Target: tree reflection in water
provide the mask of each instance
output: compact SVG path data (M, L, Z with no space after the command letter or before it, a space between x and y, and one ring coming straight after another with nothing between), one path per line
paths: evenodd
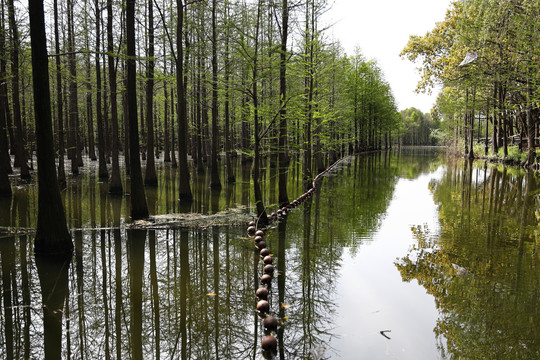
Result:
M418 243L406 257L399 260L396 264L406 282L415 279L435 297L440 317L434 330L437 336L446 341L447 355L453 358L479 359L494 358L536 359L540 353L538 340L540 312L538 305L538 257L535 253L538 233L538 220L535 216L534 202L537 198L538 180L532 172L517 171L498 166L475 166L467 160L460 166L458 162L451 162L442 180L431 183L434 199L439 205L441 229L440 235L432 233L430 229L419 226L412 228Z
M49 337L55 335L56 353L72 359L142 358L147 359L262 359L260 342L264 332L262 322L255 312L255 293L262 270L261 261L243 227L175 228L133 229L123 223L129 208L129 197L110 197L106 184L98 184L89 176L70 179L64 198L76 251L69 267L57 267L53 275L42 279L42 265L34 262L27 233L0 235L0 256L3 293L0 326L0 358L44 358ZM435 297L441 314L435 332L441 344L441 354L474 359L484 355L528 358L538 352L538 284L538 259L534 251L538 220L534 218L539 183L533 174L495 167L448 162L444 176L429 184L440 211L441 233L433 234L429 228L413 227L419 244L408 255L396 263L405 281L416 279ZM271 314L279 318L277 359L289 359L349 356L329 347L340 332L334 328L336 315L355 310L337 308L336 293L344 253L353 256L360 253L376 231L392 199L394 188L399 179L413 179L438 167L442 162L427 150L411 156L404 152L357 157L324 178L320 191L268 231L266 241L274 257L275 274L270 294ZM150 212L197 211L208 214L251 201L249 166L237 168L239 182L225 187L221 193L200 191L193 204L183 209L177 202L176 172L161 171L159 187L147 193ZM0 228L32 229L35 225L35 193L30 185L22 189L17 188L12 201L0 204ZM290 169L290 197L296 197L303 187L299 169ZM56 328L45 326L42 304L55 300L46 309L56 309ZM275 173L260 177L268 180L262 192L275 200ZM196 174L200 189L207 189L206 174ZM57 285L52 292L46 287L54 280Z

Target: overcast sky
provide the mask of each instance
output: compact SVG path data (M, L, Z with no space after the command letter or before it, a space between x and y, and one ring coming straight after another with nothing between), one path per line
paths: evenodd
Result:
M390 84L400 110L412 107L418 108L424 112L429 112L434 104L437 92L433 90L433 95L417 94L414 91L420 77L416 69L416 65L405 59L401 59L399 54L407 43L410 35L423 35L434 28L437 22L443 21L451 0L329 0L331 7L330 11L324 16L323 21L334 24L328 33L339 41L348 55L352 55L356 46L361 49L361 53L368 59L376 59L383 71L386 79Z

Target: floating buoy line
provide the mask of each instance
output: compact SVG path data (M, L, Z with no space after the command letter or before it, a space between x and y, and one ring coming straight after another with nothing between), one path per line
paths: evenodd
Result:
M247 232L248 236L253 237L254 244L259 251L259 254L263 264L263 269L259 287L255 293L257 299L256 310L259 315L263 320L263 324L265 331L265 335L261 341L261 347L263 351L270 354L276 352L278 344L277 338L273 335L281 324L278 318L270 314L269 291L275 271L273 264L273 256L267 247L267 244L264 238L265 234L264 229L258 229L258 222L252 221L248 225ZM278 221L286 216L291 211L307 199L311 197L316 190L319 182L323 176L341 162L351 157L347 156L337 161L316 176L312 182L312 187L296 199L273 212L267 219L271 222Z

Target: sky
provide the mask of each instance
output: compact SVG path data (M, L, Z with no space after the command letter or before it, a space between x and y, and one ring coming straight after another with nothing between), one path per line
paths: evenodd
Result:
M329 0L330 9L323 17L323 22L334 25L327 31L331 37L340 42L347 55L354 55L355 48L359 47L363 55L368 59L376 59L392 89L399 111L413 106L426 113L430 112L436 99L437 90L432 91L432 95L415 93L415 89L420 78L418 66L406 59L402 59L399 54L406 45L410 35L424 35L429 31L433 29L437 22L444 20L446 12L450 5L450 0Z

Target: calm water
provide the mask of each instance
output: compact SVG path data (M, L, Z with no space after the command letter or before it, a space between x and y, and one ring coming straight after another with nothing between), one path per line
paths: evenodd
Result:
M319 192L267 232L266 240L274 256L275 273L270 292L271 313L280 318L277 359L534 359L540 358L540 278L537 246L539 242L540 182L537 176L513 169L446 159L437 150L419 150L367 155L349 159L323 179ZM130 199L109 198L105 184L97 184L95 171L70 180L64 198L76 250L70 262L60 264L37 261L31 253L37 201L35 186L16 184L14 200L0 204L0 255L3 292L0 321L0 359L44 358L44 341L61 341L62 358L85 359L263 359L260 342L265 333L262 322L255 310L255 294L263 266L243 226L135 230L126 228ZM198 195L191 209L179 209L176 200L176 171L160 166L160 187L147 193L152 214L163 214L187 211L209 214L229 209L253 213L249 168L236 167L236 184L226 187L219 193L210 193L206 176L195 174L193 187ZM263 173L265 202L272 211L277 203L276 169L269 166ZM302 193L300 172L294 165L290 174L289 193L292 199ZM50 326L56 316L63 327ZM52 313L44 320L43 306ZM63 311L55 311L63 303Z

